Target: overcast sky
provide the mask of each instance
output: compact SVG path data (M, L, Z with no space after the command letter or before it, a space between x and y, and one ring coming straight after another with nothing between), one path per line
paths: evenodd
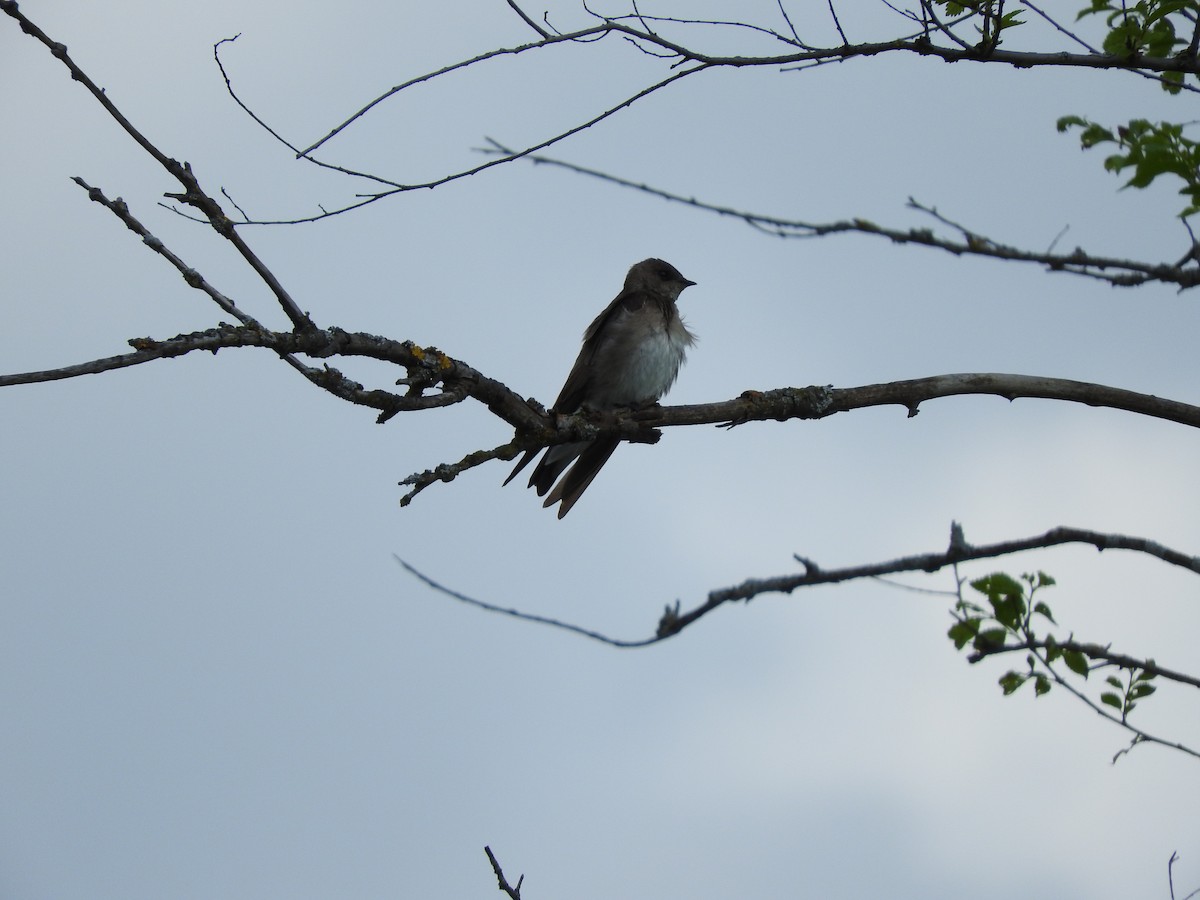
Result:
M954 519L977 544L1072 525L1148 537L1190 554L1199 548L1197 434L1165 422L1047 401L968 397L800 422L670 430L657 446L625 445L562 522L493 463L399 506L402 477L506 440L512 431L473 404L374 423L372 414L318 391L266 351L228 350L79 379L0 390L4 451L0 475L0 896L22 900L476 897L496 895L485 843L529 898L1167 897L1166 860L1178 850L1177 893L1200 887L1200 763L1150 746L1110 765L1128 738L1062 692L1002 698L995 679L1019 659L969 666L945 637L951 600L864 581L725 607L662 646L629 652L458 605L405 575L392 554L470 595L634 639L651 635L665 604L699 605L709 589L796 570L795 553L830 568L943 549ZM546 167L518 163L312 225L243 228L242 234L318 323L435 345L527 396L553 401L592 318L617 292L630 263L660 255L694 281L680 307L700 339L668 400L697 404L786 385L854 385L957 372L1013 372L1093 381L1197 403L1197 296L1157 286L1133 290L854 236L795 242ZM1053 125L1059 115L1195 119L1194 103L1122 74L1003 68L884 56L802 72L716 70L684 81L555 148L555 155L707 201L815 221L858 216L903 227L932 225L904 207L909 195L995 238L1035 249L1058 246L1150 260L1178 258L1187 249L1173 186L1132 193ZM392 84L533 35L504 3L126 2L64 4L22 0L21 9L60 42L148 137L258 219L302 217L347 203L364 185L297 162L231 102L211 54L217 39L241 97L279 131L305 146ZM225 242L157 205L173 184L42 47L0 18L3 371L46 369L127 351L126 340L212 328L223 314L70 180L76 174L113 196L240 306L274 327L287 327L277 304ZM499 59L391 99L323 151L329 161L413 183L473 165L486 135L513 146L535 142L621 101L668 69L621 40ZM1134 554L1067 548L964 567L964 576L1046 569L1060 581L1046 596L1066 632L1196 674L1197 579ZM1200 746L1196 697L1166 686L1134 715L1147 730ZM851 41L898 34L896 13L858 0L838 6ZM792 3L795 22L814 43L836 43L825 5ZM348 361L351 376L386 389L402 372ZM780 26L775 2L737 3L738 15ZM1061 37L1032 22L1018 45L1061 49ZM564 29L587 21L571 0L550 7ZM695 16L730 17L728 5L688 3ZM951 574L903 580L944 591ZM766 48L726 41L728 53Z

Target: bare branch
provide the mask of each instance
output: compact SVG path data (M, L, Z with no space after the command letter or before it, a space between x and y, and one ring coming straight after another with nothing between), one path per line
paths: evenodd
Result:
M523 875L519 877L516 886L510 885L503 873L499 863L489 846L485 846L485 852L487 856L498 881L499 890L504 893L512 900L521 900L520 891L523 881Z
M658 82L582 124L485 164L415 184L345 167L313 157L313 153L390 97L415 86L495 58L562 44L596 42L615 34L643 51L675 60L673 67L692 64L677 75L689 74L708 68L782 67L792 71L826 63L898 52L913 53L950 62L969 61L1006 64L1018 68L1055 66L1122 70L1160 80L1164 72L1200 73L1200 61L1185 54L1164 58L1139 56L1132 58L1096 53L1011 51L997 49L994 39L974 46L954 35L954 26L977 15L974 11L951 21L938 20L934 32L948 36L952 45L935 45L927 31L883 42L848 44L830 0L830 7L842 44L824 49L801 44L794 28L790 37L773 29L747 22L658 17L639 12L608 18L587 10L599 20L596 24L569 32L557 33L538 25L510 0L510 5L540 35L538 40L512 47L495 49L415 77L393 87L368 102L303 150L277 132L236 95L219 55L220 41L213 49L231 95L257 123L300 158L317 166L380 184L386 189L361 196L355 201L310 217L266 219L240 224L295 224L343 214L399 193L435 187L532 154L595 125L617 111L679 80L675 76ZM705 53L668 38L651 27L650 22L758 31L794 49L785 54L745 56ZM1179 84L1172 87L1200 91L1191 84ZM790 27L791 23L780 1L779 7Z
M1200 428L1200 407L1116 388L1064 379L1017 375L976 373L938 376L837 390L831 387L783 388L766 391L747 391L734 400L702 404L648 408L628 413L585 413L540 417L534 429L519 434L517 441L488 451L478 451L457 462L408 476L400 483L416 487L402 501L405 505L431 483L452 481L459 474L492 459L510 459L519 451L605 436L636 442L655 442L657 428L709 424L732 428L752 421L818 419L859 408L888 405L903 405L910 417L918 413L920 404L931 399L969 394L995 395L1011 400L1021 397L1050 399L1118 409Z
M472 598L445 586L437 582L398 556L394 554L396 561L408 572L434 590L459 601L486 611L498 613L530 622L545 624L608 644L619 647L634 647L656 642L657 639L644 642L624 642L615 640L598 632L552 618L523 612L516 609L503 607Z
M600 24L568 33L555 35L544 35L541 40L507 48L498 48L410 79L389 89L357 110L323 137L305 149L296 151L298 156L305 158L384 101L416 85L428 82L442 76L501 56L516 55L561 43L577 42L618 32L634 37L643 37L685 59L692 58L690 53L680 46L669 43L656 36L610 20L606 20ZM632 99L639 99L643 94L639 93ZM629 105L631 99L617 108ZM279 138L283 142L294 150L291 144Z
M883 576L900 572L933 572L963 562L1009 555L1030 550L1074 543L1090 544L1099 550L1124 549L1147 554L1200 575L1200 557L1190 556L1147 539L1060 526L1037 536L975 547L959 539L953 540L946 551L833 570L824 570L809 562L804 562L805 572L764 579L750 579L739 585L711 591L705 602L681 614L679 601L667 606L653 637L634 640L618 639L581 626L481 601L444 586L397 557L404 568L436 591L468 605L520 619L554 627L618 648L639 648L654 645L674 636L718 607L732 601L748 601L766 593L789 594L801 588Z
M544 39L550 37L550 33L541 27L522 10L514 0L507 0L508 5L513 9L524 22Z
M1173 865L1179 858L1177 852L1173 851L1168 862L1168 872L1170 895L1170 900L1177 900L1174 890L1173 879ZM1200 894L1200 887L1186 894L1181 900L1190 900Z
M408 506L417 495L426 488L437 482L450 482L464 472L493 460L511 460L526 448L523 441L515 440L489 450L480 450L469 453L457 463L439 465L433 469L410 475L398 483L402 486L411 486L411 490L400 498L401 507Z
M836 10L834 6L833 0L828 0L828 8L838 34L842 41L843 45L848 45L849 42L839 20ZM783 0L779 0L781 12L783 8L782 4ZM791 24L789 19L789 25Z
M501 383L487 377L465 363L455 360L433 347L421 347L409 341L399 341L364 333L354 333L335 328L312 332L273 332L258 328L223 326L159 341L148 338L133 339L129 343L137 352L126 356L112 357L54 370L0 376L0 387L50 381L177 357L196 352L216 352L226 348L251 347L264 348L283 355L301 354L319 359L335 356L371 358L406 368L409 391L404 395L378 390L366 390L331 367L312 368L295 361L296 367L316 385L342 399L379 410L381 423L400 412L444 407L471 397L519 431L532 434L555 433L547 416ZM442 384L440 392L426 396L425 391Z
M746 391L736 399L714 403L650 408L616 420L616 427L602 432L629 438L631 430L686 425L711 424L729 426L754 421L801 419L818 419L859 408L890 405L902 406L915 416L921 403L937 398L972 394L995 395L1011 400L1021 397L1051 399L1117 409L1200 428L1200 407L1117 388L1066 379L995 373L965 373L936 376L849 388L818 387L773 389L768 391Z
M149 232L129 211L127 204L121 199L109 200L99 188L92 187L81 178L74 176L73 181L86 190L90 199L101 204L118 217L131 231L140 236L146 245L164 258L181 274L188 285L202 291L213 299L222 310L235 317L245 325L254 328L262 327L253 317L239 309L233 301L214 287L196 270L192 268L164 245L162 241Z
M18 21L23 31L45 45L54 57L67 67L73 79L83 85L126 133L183 186L183 192L165 195L198 209L216 232L232 243L242 257L268 286L295 327L303 331L315 330L316 326L299 308L275 276L234 230L234 225L214 199L202 190L188 163L181 163L165 155L124 116L108 96L69 56L65 45L53 41L18 10L16 0L0 0L0 9Z
M703 26L748 32L767 36L788 46L796 46L807 50L816 49L804 43L792 29L793 36L789 37L774 28L743 21L718 19L703 19L643 14L629 14L621 16L609 17L605 21L619 22L632 20L641 23L652 22L686 26ZM676 50L671 49L653 53L661 57L668 58L679 55ZM625 39L635 44L643 43L625 34ZM659 36L647 27L645 33Z
M930 0L919 0L923 16L927 22L932 22L936 30L948 38L961 49L966 50L971 49L969 44L957 36L952 29L952 25L942 22L933 8Z
M311 153L388 97L408 87L454 70L501 54L516 53L541 46L543 41L516 48L494 51L414 79L394 88L372 101L309 148L301 150L269 126L237 96L218 56L218 62L231 96L261 126L303 160L319 167L354 177L367 179L386 186L386 190L360 196L358 200L330 210L322 209L320 213L291 219L259 219L238 223L242 225L278 225L310 223L353 211L397 194L433 188L480 173L496 166L505 164L537 152L592 127L649 95L709 67L700 65L681 70L647 87L591 118L565 131L518 151L510 151L485 163L421 183L403 183L316 159ZM547 39L545 43L574 39L572 35Z
M863 218L819 223L769 216L703 201L555 158L527 153L529 162L557 167L717 215L734 218L774 236L797 239L807 239L842 233L856 233L884 238L894 243L923 245L957 255L976 256L1041 265L1051 272L1064 272L1106 282L1114 286L1131 287L1153 282L1176 284L1183 290L1200 284L1200 267L1191 251L1178 262L1151 263L1090 254L1078 248L1069 253L1040 252L1022 249L993 240L943 217L937 210L909 198L908 207L930 215L960 232L962 239L956 240L939 236L927 228L898 229L881 226ZM480 149L485 153L511 154L510 149L488 137L491 147Z
M163 358L162 354L147 350L128 354L97 359L56 369L26 372L0 376L0 387L49 382L111 371L144 363Z
M1082 39L1077 34L1066 28L1046 13L1033 3L1028 0L1022 0L1023 5L1030 9L1060 32L1081 46L1090 53L1099 55L1100 51Z

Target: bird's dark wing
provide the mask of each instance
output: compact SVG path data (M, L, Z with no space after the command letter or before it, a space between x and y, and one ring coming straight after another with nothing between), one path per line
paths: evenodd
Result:
M566 413L576 412L588 398L596 357L600 349L608 339L606 332L609 322L622 311L631 312L641 308L648 299L643 290L622 290L588 327L584 334L582 347L561 391L552 408L557 412Z

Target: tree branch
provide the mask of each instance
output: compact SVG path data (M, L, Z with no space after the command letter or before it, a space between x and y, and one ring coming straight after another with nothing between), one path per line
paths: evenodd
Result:
M99 188L92 187L80 177L72 177L73 181L88 192L88 198L101 204L120 219L128 229L138 235L149 248L164 258L178 271L189 286L202 291L214 300L220 308L249 327L262 329L261 325L253 317L239 309L233 301L214 287L196 270L189 266L160 240L148 231L130 212L126 203L120 198L109 200Z
M603 436L616 436L633 442L652 442L658 428L708 424L731 428L753 421L818 419L860 408L891 405L903 406L911 417L917 414L921 403L935 398L973 394L994 395L1013 400L1019 397L1050 399L1116 409L1200 428L1200 407L1122 389L1069 380L1034 376L979 373L947 375L842 389L830 387L782 388L763 392L747 391L736 399L706 404L654 407L630 413L589 413L540 419L541 427L518 435L518 440L489 451L475 452L459 461L409 476L400 483L415 488L401 500L404 506L431 483L452 481L457 475L493 459L509 459L519 451Z
M1117 716L1109 712L1064 678L1060 672L1050 664L1046 656L1036 649L1030 650L1046 670L1055 683L1069 693L1102 718L1134 735L1130 745L1117 753L1112 760L1114 764L1121 756L1140 743L1150 743L1177 750L1194 757L1200 758L1200 753L1184 744L1159 737L1131 724L1126 716Z
M541 27L522 10L514 0L507 0L508 4L526 24L544 39L549 38L551 34Z
M238 97L217 51L222 41L213 48L231 96L253 119L299 158L323 168L374 181L386 188L341 206L305 217L256 220L239 224L295 224L343 214L400 193L436 187L533 154L582 131L689 74L709 68L779 67L792 71L823 64L892 53L911 53L950 62L1000 63L1017 68L1060 67L1121 70L1160 80L1164 73L1200 74L1200 61L1185 54L1170 57L1120 56L1090 52L1000 50L995 39L972 45L954 35L953 26L977 16L974 12L948 22L925 20L926 30L889 41L849 44L830 4L841 44L822 48L800 44L794 28L792 37L753 23L649 16L636 11L626 16L606 17L593 13L598 23L568 32L552 32L535 23L513 0L507 2L537 33L540 39L511 47L497 48L423 74L393 86L359 108L317 140L302 149L270 126ZM503 56L517 55L561 44L597 42L614 35L631 42L637 49L672 60L672 68L689 67L648 87L585 122L505 156L418 184L351 169L314 157L313 153L388 99L412 87ZM716 29L751 30L769 36L789 49L785 54L739 55L706 53L664 36L650 27L649 21ZM931 38L936 32L946 35L950 45L937 45ZM1200 90L1189 83L1171 87L1186 90ZM786 21L792 25L780 3Z
M273 332L256 328L222 326L161 341L142 337L128 341L136 352L123 356L105 358L59 369L0 376L0 387L43 382L100 372L198 352L217 352L225 348L261 347L283 355L300 354L316 358L342 357L365 357L402 366L409 374L400 382L409 386L405 396L385 391L367 391L329 367L318 369L296 364L314 384L342 398L380 411L380 423L401 412L444 407L472 397L519 431L540 433L548 428L547 416L501 383L432 347L423 348L410 341L399 341L364 333L352 333L336 328L313 332ZM425 392L440 385L443 389L427 396Z
M488 451L474 451L459 461L409 476L400 483L414 487L401 501L406 505L429 484L451 481L461 473L495 459L511 459L520 451L606 436L637 442L655 442L661 427L712 424L730 428L753 421L818 419L860 408L899 404L914 417L921 403L935 398L973 394L1050 399L1116 409L1200 428L1200 407L1108 386L1064 379L985 373L947 375L849 388L816 387L747 391L736 399L705 404L551 416L537 401L526 400L502 383L433 347L422 348L413 343L332 328L316 332L274 332L255 327L222 326L161 341L148 338L131 339L134 354L104 358L64 368L0 376L0 387L43 382L97 373L191 353L241 347L262 347L288 357L295 353L317 358L362 356L396 364L409 373L397 383L408 385L407 394L365 389L328 366L318 370L290 358L291 363L314 384L342 399L378 410L381 424L401 412L446 407L472 397L516 430L515 440Z
M1200 688L1200 678L1163 667L1151 659L1140 659L1112 652L1108 646L1072 640L1035 640L978 649L967 655L967 661L973 664L989 657L1023 651L1046 651L1054 647L1062 650L1079 652L1092 659L1101 660L1112 665L1128 669L1139 669L1154 676Z
M565 630L611 646L628 649L651 646L673 637L720 606L732 601L748 601L766 593L789 594L801 588L883 576L900 572L934 572L961 562L1005 556L1024 551L1073 543L1089 544L1099 549L1124 549L1146 554L1200 575L1200 558L1173 550L1148 539L1061 526L1036 536L975 547L963 541L959 525L952 526L952 540L947 550L840 569L824 570L809 560L796 557L806 570L802 573L759 579L750 579L738 585L711 591L704 602L681 614L679 601L667 606L653 637L631 640L614 638L581 626L478 600L439 583L398 557L397 561L408 571L437 592L477 608Z
M302 150L268 125L238 97L218 55L218 62L232 98L266 131L296 154L298 158L317 166L353 177L367 179L386 186L385 190L363 195L356 201L312 215L287 219L260 219L243 221L238 225L281 225L310 223L353 211L390 197L408 192L435 188L513 161L546 148L588 129L650 95L686 77L705 70L708 66L698 65L679 71L641 90L587 120L559 133L525 148L471 167L420 183L406 183L365 172L351 169L316 158L310 154L344 130L384 100L406 88L460 68L500 55L523 52L541 46L541 42L516 48L494 51L413 79L389 90L360 109L314 144ZM575 39L570 36L548 38L546 43Z
M520 895L520 891L523 881L523 875L520 876L516 886L511 886L505 877L498 861L489 846L485 846L485 852L488 858L498 882L499 890L504 893L512 900L521 900Z
M20 12L16 0L0 0L0 9L19 22L22 31L45 45L54 57L62 62L70 72L72 79L83 85L125 132L174 178L182 185L184 191L165 195L197 209L213 229L232 244L243 258L270 289L297 330L312 331L317 327L299 308L279 281L236 232L232 223L215 200L203 190L187 162L181 163L163 153L124 116L109 97L69 56L65 45L54 41Z
M532 163L553 166L721 216L734 218L774 236L797 239L815 238L838 233L859 233L884 238L894 243L923 245L959 256L979 256L1002 260L1038 264L1053 272L1065 272L1106 282L1115 286L1130 287L1152 282L1172 283L1184 289L1200 284L1200 265L1190 253L1178 262L1149 263L1090 254L1078 248L1069 253L1030 251L996 241L945 218L937 210L910 198L907 205L960 232L961 240L940 237L927 228L900 229L881 226L861 218L820 223L770 216L703 201L555 158L530 153L526 158ZM488 137L490 146L480 152L512 155L512 151Z

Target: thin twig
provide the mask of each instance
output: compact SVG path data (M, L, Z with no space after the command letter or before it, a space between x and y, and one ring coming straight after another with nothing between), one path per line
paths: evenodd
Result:
M531 155L592 127L650 95L688 76L706 70L709 66L701 64L680 70L628 97L620 103L565 131L518 151L514 151L481 164L421 183L402 183L322 161L310 155L312 150L324 143L383 98L378 98L335 129L307 150L296 151L299 157L316 166L356 177L370 179L388 188L379 192L363 195L356 201L312 215L287 219L261 219L240 223L246 225L276 225L310 223L351 212L397 194L434 188ZM295 145L270 130L286 146L295 151ZM411 84L423 79L414 79Z
M196 270L189 266L131 214L126 203L119 198L110 201L99 188L93 187L79 177L72 177L73 181L88 192L89 199L101 204L120 219L128 229L138 235L149 248L164 258L178 271L189 286L201 291L210 297L222 310L236 318L246 326L257 328L263 327L253 317L239 309L233 301L214 287Z
M353 177L368 179L387 188L376 193L361 195L357 201L305 218L259 220L253 224L296 224L345 213L406 191L435 187L535 152L588 128L615 112L674 82L669 78L634 95L602 115L508 157L419 184L410 184L315 159L311 154L385 100L405 89L500 56L519 54L557 44L585 42L616 35L635 43L642 50L677 59L675 66L692 62L687 74L706 68L774 66L802 68L831 61L841 61L893 52L910 52L951 62L966 61L1008 64L1016 67L1055 66L1119 69L1161 81L1164 72L1200 73L1200 62L1183 55L1161 58L1139 56L1135 59L1095 53L1013 51L971 45L956 36L952 28L976 14L970 13L948 21L937 20L938 28L950 38L954 46L935 45L922 33L889 41L851 45L843 38L842 46L827 48L802 47L800 52L758 56L731 56L699 52L653 31L649 22L670 21L728 27L753 28L795 47L797 40L751 23L677 19L639 13L612 19L587 11L601 20L597 24L571 32L553 33L533 23L540 40L514 47L495 49L405 81L370 101L310 146L302 149L280 135L238 99L227 76L231 95L268 131L303 160ZM1172 85L1187 90L1200 90L1191 84Z
M393 554L394 558L405 570L432 589L447 596L466 604L483 610L513 617L524 621L547 625L581 635L597 641L619 647L636 647L656 642L657 639L638 642L626 642L612 639L598 632L556 619L497 605L473 598L439 583L413 566L397 555Z
M499 889L508 896L512 900L521 900L520 894L520 890L523 883L523 875L520 876L516 886L511 886L505 877L498 861L489 846L485 846L485 852L488 858L498 882Z
M828 6L830 14L833 19L836 29L842 41L843 45L848 45L849 43L845 33L842 28L834 5L833 0L828 0ZM782 0L780 0L780 4L782 7Z
M1030 9L1050 24L1061 33L1075 42L1092 54L1098 54L1101 52L1085 41L1076 34L1063 26L1033 3L1028 0L1022 0L1023 5Z
M526 14L514 0L507 0L508 5L514 10L523 21L544 39L550 36L549 32L544 29L540 26Z
M1049 673L1057 685L1066 690L1099 716L1133 734L1134 738L1130 746L1116 754L1112 760L1113 764L1130 749L1140 743L1151 743L1177 750L1200 759L1200 752L1179 743L1160 738L1129 723L1126 717L1110 713L1069 682L1051 665L1043 652L1033 648L1030 652Z

